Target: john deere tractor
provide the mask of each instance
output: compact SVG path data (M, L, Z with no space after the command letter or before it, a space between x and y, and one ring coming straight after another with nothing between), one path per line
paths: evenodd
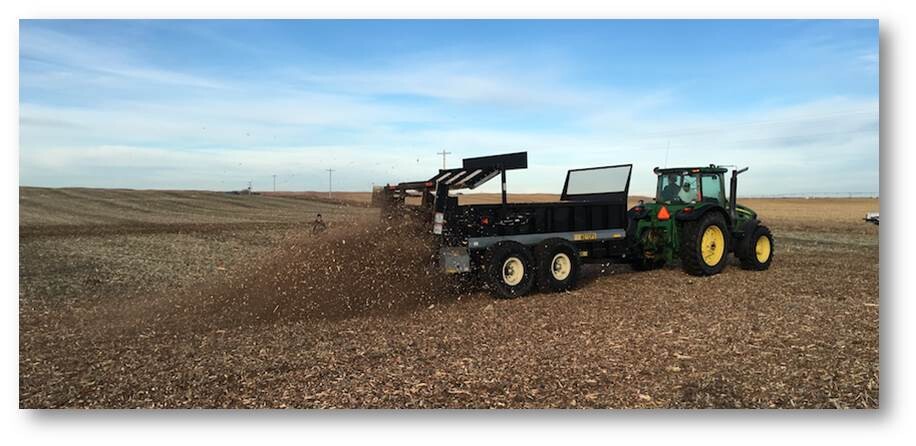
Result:
M700 276L717 274L725 268L728 252L734 253L743 268L753 270L766 270L772 261L774 249L773 238L769 229L761 224L756 213L747 207L737 204L737 176L749 169L732 170L729 194L725 194L725 179L728 169L721 166L711 165L704 167L653 169L658 177L656 199L651 203L641 202L628 211L628 238L631 244L630 256L633 269L648 270L658 268L676 259L680 260L683 269L690 274Z

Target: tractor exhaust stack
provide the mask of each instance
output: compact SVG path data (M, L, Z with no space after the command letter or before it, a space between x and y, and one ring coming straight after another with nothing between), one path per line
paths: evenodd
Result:
M736 224L737 220L737 176L742 173L748 170L750 168L746 167L739 170L732 170L732 176L730 182L729 205L729 214L732 224Z

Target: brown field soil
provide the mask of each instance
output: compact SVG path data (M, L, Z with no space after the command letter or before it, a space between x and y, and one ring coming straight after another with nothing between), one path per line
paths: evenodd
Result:
M734 260L721 275L700 278L685 275L676 264L648 273L634 273L625 265L589 265L577 290L559 294L539 293L512 300L493 300L485 290L436 273L433 246L411 218L380 221L376 210L359 205L358 194L327 199L296 194L237 196L206 192L20 188L20 311L19 406L25 408L70 407L407 407L630 408L643 407L876 408L879 404L878 326L878 228L860 221L865 212L878 210L878 200L744 200L773 228L777 251L770 271L742 271ZM330 223L329 231L312 236L308 223L320 211ZM517 196L512 201L535 201L538 196Z

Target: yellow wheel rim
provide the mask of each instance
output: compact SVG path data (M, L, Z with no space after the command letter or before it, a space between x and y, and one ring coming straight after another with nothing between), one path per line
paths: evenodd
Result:
M524 265L521 260L515 257L509 257L504 263L502 270L503 282L510 286L518 285L521 282L525 272Z
M720 262L725 252L725 240L723 232L718 226L711 225L704 231L701 242L701 252L704 262L709 266L715 266Z
M569 275L571 271L571 260L565 253L558 253L553 258L551 265L551 271L553 278L559 281L565 280Z
M765 235L758 238L756 242L755 250L757 261L761 263L765 263L769 259L771 252L771 243L768 237L767 238Z

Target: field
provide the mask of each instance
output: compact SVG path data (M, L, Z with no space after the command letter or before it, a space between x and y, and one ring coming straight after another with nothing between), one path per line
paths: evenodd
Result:
M227 407L364 408L877 408L879 404L879 259L878 228L860 220L866 211L878 211L877 199L775 199L742 201L758 211L776 235L776 255L770 271L746 272L733 263L720 275L703 278L687 276L675 265L647 273L634 273L625 265L590 266L579 288L569 293L532 295L512 300L493 300L487 292L436 274L431 249L410 220L380 221L376 210L365 206L369 194L275 194L240 196L209 192L24 188L20 188L19 285L19 406L25 408ZM311 236L309 222L321 212L331 230ZM512 196L512 200L542 200L548 195ZM498 200L496 196L465 196L462 200Z

